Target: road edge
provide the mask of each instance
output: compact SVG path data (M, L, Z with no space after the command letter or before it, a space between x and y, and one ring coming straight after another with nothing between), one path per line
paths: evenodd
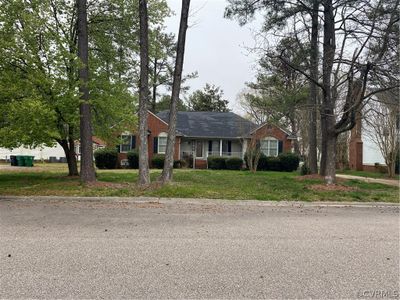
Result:
M284 207L363 207L400 207L400 203L380 202L352 202L318 201L311 202L303 201L285 201L257 200L235 200L219 199L197 198L174 198L152 197L98 197L50 196L0 196L0 201L32 201L71 202L114 202L119 203L123 202L134 203L151 203L174 204L208 205L212 204L217 205L217 204L243 206L261 206Z

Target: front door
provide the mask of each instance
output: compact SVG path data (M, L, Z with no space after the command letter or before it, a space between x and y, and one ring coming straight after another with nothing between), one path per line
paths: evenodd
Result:
M203 156L203 141L196 141L196 158L202 158Z

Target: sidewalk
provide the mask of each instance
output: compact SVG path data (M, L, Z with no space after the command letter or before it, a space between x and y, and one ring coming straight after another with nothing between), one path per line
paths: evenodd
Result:
M354 179L371 183L379 183L387 185L395 186L399 187L399 181L395 179L383 179L367 177L356 176L343 174L336 174L336 177L340 178L349 179Z

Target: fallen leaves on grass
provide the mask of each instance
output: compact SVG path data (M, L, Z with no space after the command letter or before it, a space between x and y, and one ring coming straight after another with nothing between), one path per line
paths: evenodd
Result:
M86 186L92 188L112 188L116 189L125 188L129 187L131 185L128 183L116 183L112 182L96 181L97 182L92 182L87 184Z
M337 184L330 184L332 185L324 184L314 184L316 185L311 185L307 188L315 191L354 191L358 189L354 187L345 186Z
M310 180L324 180L324 177L318 174L309 174L311 175L307 175L299 176L295 177L295 179L301 181L308 180L312 179Z

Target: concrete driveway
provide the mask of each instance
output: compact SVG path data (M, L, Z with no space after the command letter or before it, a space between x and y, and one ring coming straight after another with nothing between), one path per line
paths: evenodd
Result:
M126 199L92 200L54 199L50 198L29 200L1 198L0 206L0 298L114 298L344 298L378 298L383 295L387 298L399 298L399 206L327 206L255 202L194 201L134 201Z

